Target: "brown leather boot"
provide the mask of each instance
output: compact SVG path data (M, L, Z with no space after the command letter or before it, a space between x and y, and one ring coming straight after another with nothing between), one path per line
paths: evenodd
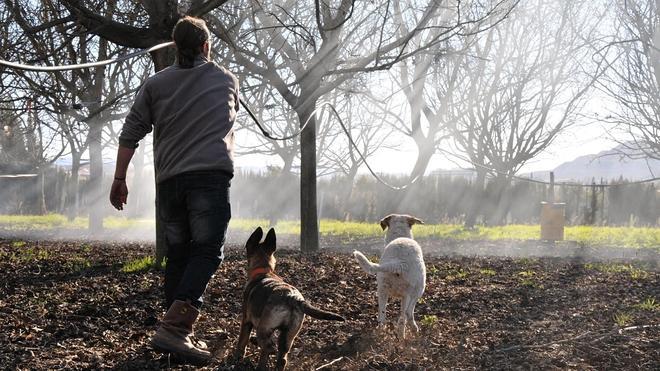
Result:
M204 343L197 340L193 337L193 326L199 314L198 310L188 302L175 300L168 310L155 334L151 339L151 345L156 349L160 351L173 354L177 360L196 365L203 365L207 363L211 360L211 353L207 351Z

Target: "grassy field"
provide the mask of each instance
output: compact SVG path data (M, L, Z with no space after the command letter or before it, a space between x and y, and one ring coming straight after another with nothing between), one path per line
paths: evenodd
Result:
M566 226L564 239L591 246L613 246L633 248L651 248L660 249L660 228L636 227L573 226ZM540 234L540 225L479 226L473 229L465 229L461 225L443 224L427 224L413 227L416 238L431 238L461 240L531 240L538 239ZM0 215L0 229L11 230L22 230L83 229L87 227L87 219L79 217L70 222L64 215L51 214L43 216ZM348 222L332 220L322 220L320 224L320 233L324 236L336 236L344 238L366 238L382 236L382 231L378 223ZM115 217L107 217L104 224L107 229L141 228L153 228L155 222L150 219L131 219ZM268 220L250 219L233 219L230 224L231 229L250 232L257 226L269 226ZM300 223L296 221L281 221L275 226L279 234L300 234Z

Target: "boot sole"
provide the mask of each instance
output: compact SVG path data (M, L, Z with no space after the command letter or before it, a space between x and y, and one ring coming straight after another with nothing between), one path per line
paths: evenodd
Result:
M166 354L170 354L173 360L178 363L182 363L189 364L197 366L203 366L208 364L212 360L212 356L205 357L173 351L173 350L161 344L156 341L151 341L151 346L156 350L162 353Z

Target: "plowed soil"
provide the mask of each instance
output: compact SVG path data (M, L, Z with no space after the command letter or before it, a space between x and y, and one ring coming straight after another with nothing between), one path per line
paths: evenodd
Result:
M278 274L300 289L310 303L341 314L349 320L342 323L307 319L289 357L291 370L547 369L660 369L660 274L642 263L592 263L562 258L540 258L528 259L427 256L427 288L414 313L421 332L399 340L393 327L377 329L376 278L363 273L349 254L327 251L313 257L286 250L276 252ZM162 314L161 273L153 268L132 273L122 273L123 263L152 254L152 244L0 240L0 369L186 369L190 366L175 364L173 359L150 349L147 342ZM215 355L214 361L204 369L253 369L258 358L256 345L249 345L245 362L235 365L228 359L238 337L242 289L247 277L242 247L228 246L224 262L208 287L203 315L196 327L197 335L209 343ZM395 322L399 309L395 302L388 307L388 317Z

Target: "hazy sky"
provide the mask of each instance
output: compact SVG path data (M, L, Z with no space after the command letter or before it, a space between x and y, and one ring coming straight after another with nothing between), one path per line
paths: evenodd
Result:
M526 164L521 172L530 172L550 170L563 163L580 156L597 153L612 148L617 145L611 140L606 138L606 131L592 123L589 127L577 129L572 133L558 139L548 150ZM375 157L371 159L370 164L374 170L380 173L387 173L408 174L412 168L416 157L416 150L410 139L402 136L402 140L405 144L401 147L400 151L381 149ZM252 155L237 155L235 159L236 167L264 167L270 165L278 166L282 164L277 158ZM437 169L455 169L461 167L470 167L456 159L448 160L437 153L430 162L427 172ZM237 136L241 142L240 134L252 134L245 131L240 131ZM367 172L366 168L362 168L362 172Z
M522 168L521 173L551 170L563 163L584 155L593 154L616 147L617 143L613 141L605 125L594 121L593 117L596 110L600 110L599 114L603 115L604 110L602 100L596 97L589 100L582 111L583 115L587 117L580 120L578 124L568 129L563 135L559 136L548 149L529 162ZM380 173L409 174L415 162L417 151L412 139L401 134L395 134L400 136L400 146L397 150L381 149L368 161L373 169ZM253 167L280 166L281 162L278 158L255 155L239 155L235 156L235 163L237 167ZM456 158L436 154L432 159L427 169L427 173L437 169L446 169L469 168L469 164ZM239 130L236 134L237 144L251 143L255 134L244 130ZM363 166L360 172L367 173L367 169Z

